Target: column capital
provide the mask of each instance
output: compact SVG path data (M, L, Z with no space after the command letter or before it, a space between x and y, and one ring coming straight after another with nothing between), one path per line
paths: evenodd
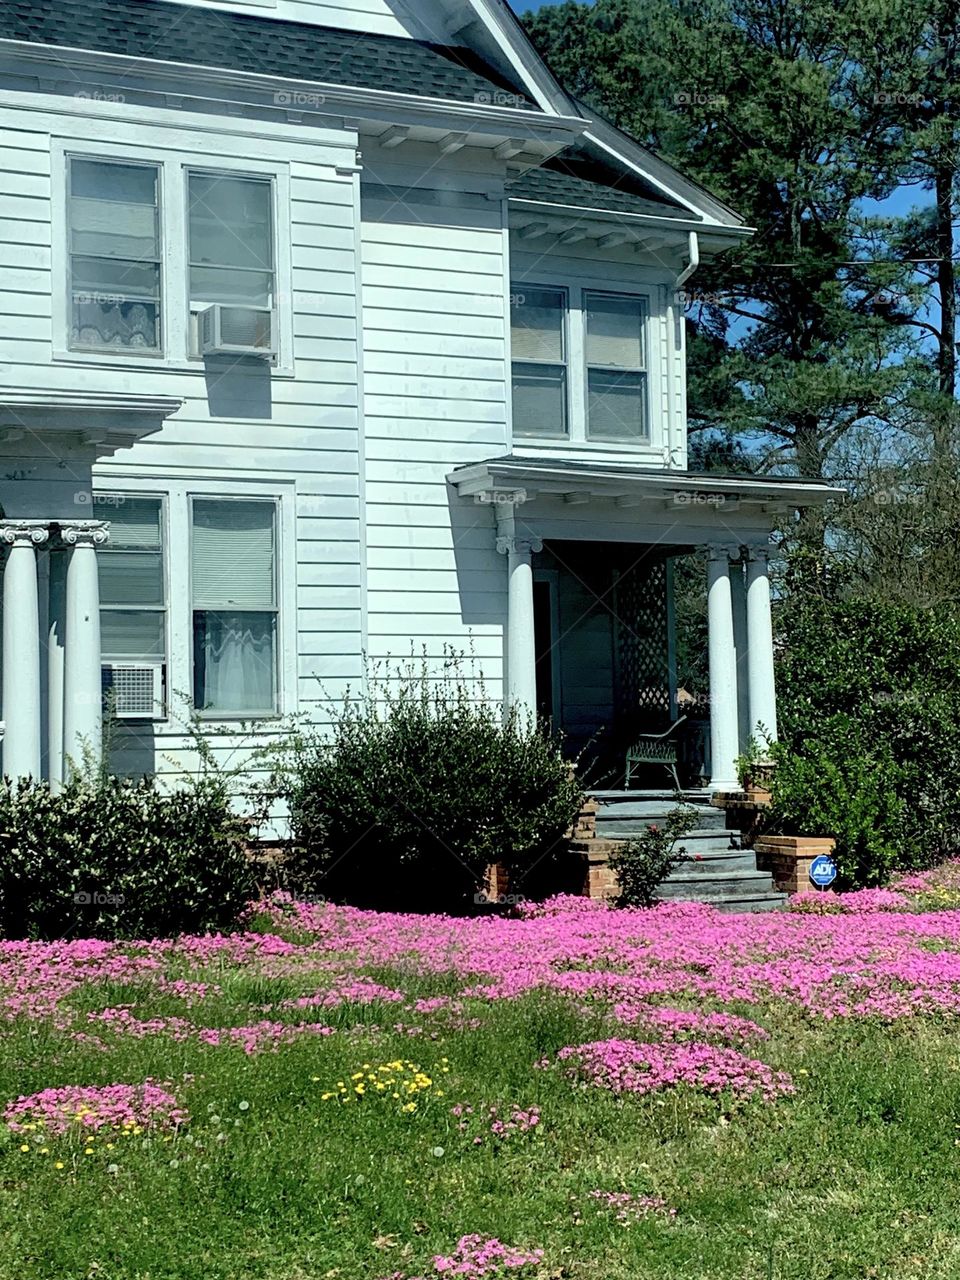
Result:
M735 561L739 560L741 553L741 548L739 544L723 543L710 543L707 548L709 561Z
M528 555L541 551L543 547L542 539L534 535L524 533L523 535L507 534L498 535L496 541L496 549L500 554Z
M42 545L48 540L50 531L50 521L22 519L0 521L0 539L9 546L28 545L36 547Z
M764 546L748 545L743 548L745 561L748 565L754 563L764 567L768 564L770 553L768 548Z
M106 543L109 537L109 522L93 520L76 520L78 521L60 522L59 527L61 541L71 548L77 546L98 548Z

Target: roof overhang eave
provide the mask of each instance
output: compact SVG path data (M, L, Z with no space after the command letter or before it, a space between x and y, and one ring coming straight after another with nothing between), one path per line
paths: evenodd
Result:
M657 471L616 464L559 463L505 457L457 468L446 477L463 497L486 492L507 494L521 488L540 497L578 494L587 499L605 500L628 499L672 502L677 494L700 500L711 495L738 499L741 504L789 508L819 506L843 498L847 490L824 481L787 477L726 476L665 470Z

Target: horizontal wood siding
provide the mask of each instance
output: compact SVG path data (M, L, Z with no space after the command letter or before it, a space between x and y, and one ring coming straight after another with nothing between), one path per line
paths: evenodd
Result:
M467 503L447 488L446 475L457 466L504 454L508 443L505 368L505 284L501 204L467 192L458 198L425 190L390 190L386 199L372 183L362 187L362 232L364 415L366 469L368 646L371 658L395 661L425 651L430 675L441 676L445 649L474 652L475 672L483 676L490 696L501 696L506 603L506 565L495 549L494 513L489 505Z
M286 137L249 139L237 133L238 121L192 116L187 127L112 121L108 132L111 146L136 148L137 156L175 152L187 163L215 163L210 156L249 157L276 165L289 175L290 221L282 207L277 231L291 243L291 287L280 303L293 308L294 377L255 362L228 370L221 379L205 376L203 368L162 367L148 358L120 355L108 363L55 359L51 269L65 228L51 225L55 207L50 145L63 138L96 155L88 137L105 127L71 108L70 100L49 98L50 111L17 110L16 95L9 95L0 115L4 131L0 157L0 350L5 387L22 391L121 392L182 397L187 403L158 433L97 466L96 487L143 486L162 493L170 482L200 486L214 480L241 496L248 485L271 487L294 508L292 545L280 547L286 589L293 586L294 617L283 619L295 687L286 690L286 710L301 710L321 722L361 672L361 579L359 477L358 314L356 244L356 178L345 168L354 162L356 134L291 127ZM171 770L171 758L189 767L190 748L181 725L120 728L113 756L121 768ZM33 472L16 477L20 504ZM187 665L170 677L183 687ZM39 516L43 474L36 474ZM171 600L172 609L186 609L186 600ZM275 732L276 725L263 724L259 734ZM168 286L166 307L177 305Z

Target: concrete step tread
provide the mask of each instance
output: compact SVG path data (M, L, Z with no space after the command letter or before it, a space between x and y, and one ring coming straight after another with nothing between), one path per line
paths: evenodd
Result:
M686 842L695 841L730 839L738 838L741 834L738 830L721 827L707 827L694 829L678 839L677 843L681 845ZM619 827L613 820L603 823L597 822L598 835L601 829L605 838L618 838L618 833L623 832L623 839L638 834L642 834L643 828L633 829L629 827Z
M700 886L710 885L711 881L726 883L732 881L745 882L754 881L762 881L772 884L772 876L770 872L752 868L747 868L724 870L716 870L712 875L690 874L684 863L679 868L672 872L664 883L676 885L687 883Z

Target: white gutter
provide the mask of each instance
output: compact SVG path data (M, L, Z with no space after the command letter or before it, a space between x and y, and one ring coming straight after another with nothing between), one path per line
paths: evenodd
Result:
M693 275L700 263L699 240L696 231L689 231L688 236L688 264L677 277L674 283L674 291L679 292L688 279Z

